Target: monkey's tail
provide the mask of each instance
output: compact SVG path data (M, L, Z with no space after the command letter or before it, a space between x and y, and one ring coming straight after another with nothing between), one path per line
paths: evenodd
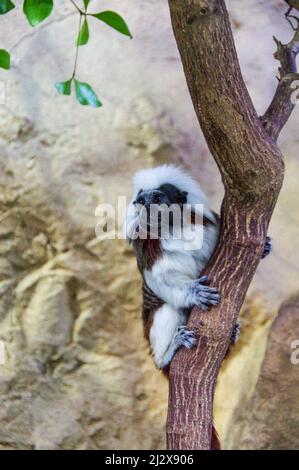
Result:
M221 450L221 445L218 434L213 423L212 427L211 446L211 450ZM169 378L169 371L170 367L168 366L164 368L163 367L162 372L168 380Z
M215 428L213 424L212 426L212 430L211 445L211 450L221 450L221 444L219 438L219 437Z

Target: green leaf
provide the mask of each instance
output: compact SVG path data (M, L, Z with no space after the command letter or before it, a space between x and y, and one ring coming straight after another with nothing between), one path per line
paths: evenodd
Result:
M71 79L64 82L59 82L55 84L56 90L57 90L59 94L66 95L70 96L71 94L71 89L72 79Z
M98 13L90 15L102 21L119 32L132 38L132 36L125 21L124 20L120 15L113 11L105 11Z
M75 85L76 97L79 103L85 106L85 105L89 105L93 107L98 107L102 106L102 104L97 97L95 93L89 84L82 82L80 82L75 79Z
M86 11L89 4L89 1L91 0L83 0L84 5L85 9Z
M10 69L10 55L6 50L2 49L0 49L0 68L2 68L6 70Z
M89 39L89 29L87 20L85 18L79 33L77 40L77 46L81 46L87 44L87 43Z
M16 7L15 6L11 1L12 0L0 0L0 14L2 15L7 13Z
M31 26L33 27L37 25L46 19L51 13L53 9L53 0L24 0L23 11L27 18Z

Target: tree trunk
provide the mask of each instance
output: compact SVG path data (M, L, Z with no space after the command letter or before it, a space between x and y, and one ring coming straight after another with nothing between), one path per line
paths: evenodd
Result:
M214 287L218 288L221 294L221 304L207 313L194 308L191 314L188 326L198 334L198 347L192 351L181 349L174 358L170 369L168 418L167 423L167 449L185 450L210 449L211 443L213 398L215 385L220 366L228 348L231 334L250 283L262 256L267 230L283 181L284 167L282 156L276 144L276 139L291 111L289 103L284 114L274 109L281 96L279 88L270 113L262 120L257 114L243 80L236 52L228 15L224 0L169 0L173 29L180 53L188 86L199 122L210 150L219 168L225 189L221 218L221 233L217 249L205 271ZM287 92L283 86L284 97Z

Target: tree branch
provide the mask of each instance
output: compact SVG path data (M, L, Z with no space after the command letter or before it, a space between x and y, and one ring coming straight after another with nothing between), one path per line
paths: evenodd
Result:
M287 44L282 44L279 40L274 37L274 39L277 45L277 50L274 56L280 63L279 74L278 78L279 82L273 99L269 107L261 119L264 126L269 135L276 141L282 129L287 122L295 106L295 105L291 100L291 96L298 87L293 87L292 85L294 81L299 80L299 75L297 72L296 58L299 52L299 22L297 18L297 29L292 40Z
M225 188L225 197L222 205L221 230L218 247L205 271L211 280L211 284L220 290L222 298L220 306L212 309L208 314L194 307L189 320L189 327L198 333L198 346L195 351L180 350L172 362L169 379L169 403L167 425L167 444L169 449L211 449L212 412L214 389L220 366L228 348L231 334L250 283L260 261L269 223L283 180L284 167L281 153L263 125L255 110L243 80L236 52L228 15L224 0L169 0L172 23L194 107L207 143L220 171Z

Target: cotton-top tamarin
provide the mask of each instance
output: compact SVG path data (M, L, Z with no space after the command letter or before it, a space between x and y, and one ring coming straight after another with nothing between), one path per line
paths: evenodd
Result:
M165 165L157 168L142 170L135 175L133 198L127 209L124 227L126 238L132 243L137 259L137 263L143 279L143 320L145 336L149 342L152 354L157 367L167 372L170 364L176 352L180 347L193 348L196 344L195 334L187 328L188 317L193 305L205 310L218 304L221 300L220 294L216 288L208 285L207 276L201 277L201 273L212 255L217 243L219 231L219 216L212 211L198 183L181 168L171 165ZM270 239L267 237L264 256L271 250ZM238 329L236 325L232 340L235 341Z

